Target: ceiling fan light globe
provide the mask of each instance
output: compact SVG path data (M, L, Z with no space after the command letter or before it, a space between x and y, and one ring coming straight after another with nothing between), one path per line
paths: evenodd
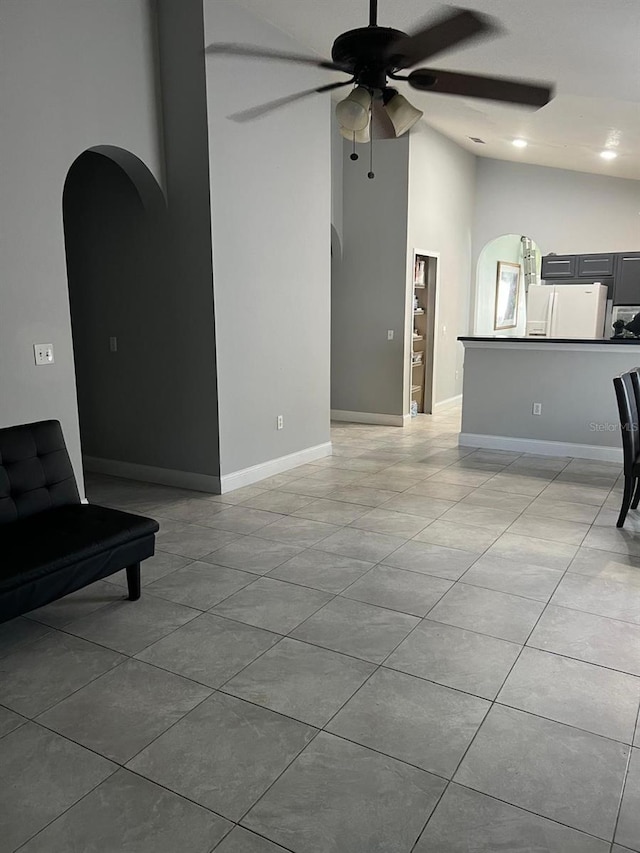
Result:
M340 134L350 142L354 142L361 144L369 143L371 138L370 133L370 122L362 131L350 131L340 126Z
M336 115L339 125L344 129L352 133L365 130L368 126L370 119L370 113L372 98L371 93L364 87L358 86L344 99L337 104L336 109Z
M393 125L397 137L401 136L409 130L423 117L424 113L413 106L403 95L396 93L384 104L384 108Z

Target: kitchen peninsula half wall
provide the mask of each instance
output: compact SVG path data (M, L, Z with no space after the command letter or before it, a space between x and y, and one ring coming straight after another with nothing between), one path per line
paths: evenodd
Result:
M568 456L612 462L622 462L622 453L619 420L613 384L614 376L640 365L640 340L467 337L459 337L465 348L462 417L459 445L555 456Z

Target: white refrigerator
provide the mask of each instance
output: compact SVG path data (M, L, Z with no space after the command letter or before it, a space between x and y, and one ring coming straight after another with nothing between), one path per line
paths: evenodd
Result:
M527 313L526 332L527 336L555 338L582 338L586 339L603 338L607 301L607 287L599 283L570 285L566 284L554 285L530 285L527 294Z

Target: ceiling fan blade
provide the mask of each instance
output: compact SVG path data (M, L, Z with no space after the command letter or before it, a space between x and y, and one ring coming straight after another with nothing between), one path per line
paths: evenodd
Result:
M388 58L396 60L396 68L408 68L468 40L482 36L487 37L499 35L503 30L495 19L483 14L470 10L456 8L453 12L447 12L440 18L413 34L397 40L391 44L387 51Z
M320 59L312 55L277 51L256 46L231 43L212 43L205 49L205 53L210 54L237 56L259 59L263 59L290 62L310 65L331 70L344 71L344 67L331 61Z
M417 69L409 74L407 80L413 88L424 91L507 102L539 108L547 104L554 96L553 87L539 83L455 72L444 71L437 69Z
M228 118L237 122L246 122L258 118L271 111L314 94L329 91L344 86L353 84L353 79L325 85L321 87L306 90L287 96L282 97L266 103L228 116Z

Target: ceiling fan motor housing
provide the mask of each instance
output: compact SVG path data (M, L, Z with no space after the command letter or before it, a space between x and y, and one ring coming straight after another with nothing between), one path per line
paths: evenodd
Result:
M342 66L355 77L357 84L372 89L383 90L386 85L387 75L395 70L394 58L390 50L391 45L398 40L407 37L404 32L391 28L372 26L348 31L337 37L332 48L332 60Z

